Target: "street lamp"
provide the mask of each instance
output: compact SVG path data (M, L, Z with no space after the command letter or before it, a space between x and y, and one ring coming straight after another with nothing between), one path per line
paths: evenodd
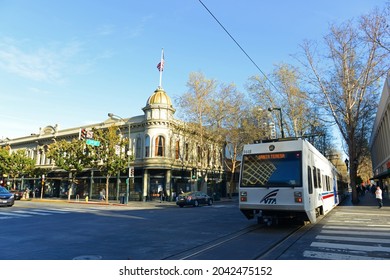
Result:
M126 204L128 204L129 198L129 192L130 176L130 163L131 147L130 128L130 122L126 122L128 123L128 178L126 181ZM108 117L112 118L113 119L118 119L124 122L125 123L126 121L121 117L112 113L108 113Z
M271 112L274 110L278 110L280 114L280 121L281 135L283 139L284 137L283 122L282 117L282 113L281 108L268 108L268 111Z
M344 161L348 172L349 164L349 160L347 159L344 160L346 161Z

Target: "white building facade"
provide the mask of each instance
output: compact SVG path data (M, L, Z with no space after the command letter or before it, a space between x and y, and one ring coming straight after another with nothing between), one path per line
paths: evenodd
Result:
M389 73L385 82L382 93L374 125L371 136L370 143L370 148L374 175L373 179L379 181L381 185L385 184L390 185L390 73Z
M20 149L25 149L28 156L36 161L36 166L45 170L44 197L66 197L69 190L72 197L83 197L87 195L91 198L97 198L100 190L105 186L105 179L98 170L86 169L77 176L75 186L70 189L69 174L57 168L54 162L46 157L47 148L54 140L58 141L64 139L70 141L75 138L79 138L81 129L106 128L114 124L118 126L124 138L130 136L130 151L134 159L130 164L135 176L130 180L129 193L129 200L150 200L158 198L158 190L162 188L167 198L172 199L180 190L187 191L201 190L211 195L226 196L226 188L223 164L224 160L223 144L207 140L207 152L201 152L196 132L190 131L186 123L174 118L175 111L170 98L163 89L158 87L148 99L143 110L144 114L128 118L117 118L111 117L101 123L87 125L68 129L60 130L58 126L47 126L40 130L38 134L12 139L7 139L0 142L0 146L8 146L13 151ZM108 199L119 199L126 191L127 186L126 181L129 176L128 171L118 174L116 178L110 179ZM43 182L41 178L24 178L16 178L19 189L28 189L37 191L31 195L40 195L39 185Z

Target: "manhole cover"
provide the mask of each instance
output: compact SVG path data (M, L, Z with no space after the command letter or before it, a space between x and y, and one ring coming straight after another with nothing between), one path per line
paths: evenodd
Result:
M82 256L78 256L74 258L72 259L74 260L101 260L102 258L101 256L97 255L80 255Z

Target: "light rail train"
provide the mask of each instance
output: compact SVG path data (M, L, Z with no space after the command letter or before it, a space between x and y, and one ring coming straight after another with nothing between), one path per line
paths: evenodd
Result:
M309 221L314 224L320 215L327 215L343 198L347 185L342 182L340 174L330 161L323 156L315 147L306 140L301 138L281 139L255 144L244 145L240 174L239 187L239 210L249 219L258 217L258 222L267 224L278 223L280 219L292 219L301 222Z

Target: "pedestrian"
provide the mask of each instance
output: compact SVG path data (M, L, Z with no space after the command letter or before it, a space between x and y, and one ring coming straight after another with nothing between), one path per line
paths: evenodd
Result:
M382 208L383 204L382 199L382 191L380 187L381 186L377 186L375 193L376 198L378 203L379 209Z
M99 200L103 201L104 199L105 201L105 190L103 189L101 189L99 193Z
M162 189L159 193L160 199L160 203L164 201L165 199L164 191Z

